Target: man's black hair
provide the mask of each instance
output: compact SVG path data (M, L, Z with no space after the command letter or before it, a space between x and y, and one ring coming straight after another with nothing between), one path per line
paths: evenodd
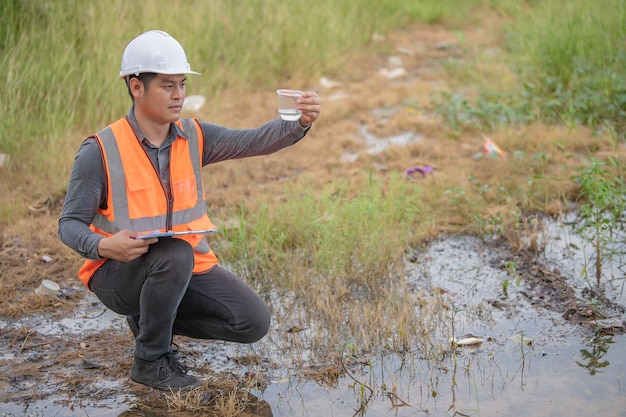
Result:
M132 74L127 77L126 80L127 89L131 99L134 103L134 98L130 89L130 80L133 78L138 78L138 80L142 82L146 91L148 90L149 84L158 74L150 72L145 72L138 75Z

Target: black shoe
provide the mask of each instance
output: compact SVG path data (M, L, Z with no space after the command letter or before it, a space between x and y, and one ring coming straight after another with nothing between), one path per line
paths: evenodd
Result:
M169 353L154 361L148 361L135 357L131 369L130 377L132 381L157 389L170 391L189 390L199 387L203 383L197 378L187 374L187 369L181 364Z
M139 326L138 324L139 316L126 316L127 322L135 338L139 333ZM177 344L172 341L170 345L170 352L177 360L181 359L182 355Z

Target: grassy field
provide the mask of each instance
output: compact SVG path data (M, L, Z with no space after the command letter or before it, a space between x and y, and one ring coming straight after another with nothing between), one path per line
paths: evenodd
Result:
M157 27L170 32L185 46L190 63L205 76L190 79L192 89L211 92L209 99L218 102L222 91L257 91L287 82L294 86L304 86L324 75L332 77L345 71L347 59L390 47L372 42L376 36L420 22L445 25L457 35L463 48L463 26L480 24L483 16L499 16L490 28L501 35L504 54L477 56L473 61L449 59L446 64L451 89L434 98L432 105L452 135L473 132L484 134L529 123L564 124L573 129L583 125L600 134L608 133L616 148L621 143L626 127L626 1L606 0L601 8L591 1L532 1L500 0L399 2L391 0L324 0L314 3L249 0L244 3L148 0L134 6L119 0L100 2L60 0L46 3L15 0L0 3L0 66L4 81L1 85L0 153L9 154L9 162L2 170L2 203L0 207L0 225L25 215L27 202L62 194L79 141L125 112L129 105L127 95L120 94L119 57L127 41L142 31ZM266 216L243 220L260 228L256 259L264 257L260 248L270 242L277 245L268 252L311 245L346 255L332 258L318 249L312 262L324 273L337 271L352 276L357 265L377 276L379 267L366 263L381 248L364 245L364 236L395 242L395 247L404 247L409 233L421 237L424 222L416 221L418 211L433 212L431 207L386 203L407 199L407 190L393 182L371 185L381 180L364 171L365 191L359 196L346 190L344 199L333 198L341 187L312 191L323 196L317 202L291 198L292 204L267 210ZM473 178L479 201L448 185L429 190L433 204L453 205L453 211L440 210L442 217L462 217L465 230L484 232L489 223L503 222L501 211L510 207L545 210L554 188L524 188L514 182L490 188ZM318 212L332 213L333 221L322 223L313 221ZM486 210L501 213L487 221L477 214ZM384 230L370 220L374 211L386 225ZM281 224L291 213L302 213L289 225ZM337 259L350 259L355 252L361 255L347 264L337 264ZM618 179L622 178L619 161L613 161ZM262 230L279 230L279 236L265 235ZM392 251L382 257L391 261L399 255ZM368 224L372 228L353 228L346 224ZM240 245L249 245L250 237L242 235ZM542 162L537 160L537 175L541 176Z
M592 1L519 1L515 0L467 1L322 0L315 3L250 0L243 3L151 0L131 5L123 1L60 0L47 3L13 0L0 3L0 49L1 93L0 151L11 158L2 170L0 224L7 224L27 214L27 203L62 196L76 148L85 137L125 113L130 103L117 76L121 52L130 39L147 29L160 28L173 34L185 47L190 63L205 75L190 79L190 90L209 91L209 101L219 103L222 91L263 91L286 82L295 87L309 85L322 76L333 77L350 70L345 62L358 56L374 55L392 46L375 42L375 37L419 23L444 25L458 37L461 48L472 49L463 36L464 26L481 26L489 15L489 30L500 35L502 54L482 52L471 60L449 58L445 64L449 88L432 99L432 110L438 114L449 135L486 134L535 123L567 125L572 130L582 127L609 137L615 149L622 143L626 127L626 0L606 0L600 8ZM539 157L532 162L533 187L523 186L513 170L494 187L477 176L470 177L471 191L445 183L430 188L428 198L411 194L400 181L378 178L370 172L364 172L360 195L338 183L326 189L297 189L290 192L322 196L317 200L288 199L291 203L249 215L244 207L233 207L232 215L239 215L255 232L258 243L252 248L250 235L232 235L238 249L229 251L235 257L253 258L259 263L245 268L275 264L271 256L305 248L314 249L312 262L325 274L355 275L355 268L368 271L365 275L377 276L384 267L368 261L378 252L389 264L399 257L397 250L387 252L370 242L390 241L389 247L402 248L427 237L427 223L457 223L464 230L476 233L504 230L506 222L514 222L520 210L546 210L550 200L577 198L571 178L547 178L549 160ZM611 160L619 191L623 171L619 160ZM332 221L315 222L320 212L330 213ZM409 202L425 201L421 206Z
M321 76L342 80L354 98L334 101L322 95L325 110L310 136L279 166L276 158L208 168L205 179L211 192L206 201L221 233L212 244L222 261L266 294L292 294L295 300L288 313L276 307L277 320L287 323L301 321L312 329L311 348L322 357L347 343L365 351L379 348L399 350L419 344L425 357L438 355L437 346L427 343L435 322L448 314L436 300L413 293L401 277L411 252L441 234L466 233L486 237L499 236L514 247L541 251L532 244L541 228L538 213L555 214L578 208L598 261L588 269L602 281L602 257L624 255L606 252L614 244L599 232L621 226L624 209L624 137L626 130L626 0L587 1L529 0L441 0L437 1L347 0L294 1L252 0L242 2L147 0L141 2L69 0L48 1L0 0L0 94L0 153L11 157L0 171L0 230L0 244L8 248L0 266L0 275L13 277L14 283L0 282L5 317L52 308L13 290L16 284L25 288L37 284L44 273L61 282L73 282L79 258L59 248L55 224L75 152L84 138L127 112L130 102L118 75L121 52L129 40L145 30L159 28L168 31L184 45L193 68L204 75L189 78L189 90L206 93L211 120L237 120L234 97L244 93L246 101L265 100L276 86L302 88L317 84ZM410 38L414 54L424 58L413 72L427 77L436 70L436 81L414 78L410 87L396 87L399 92L368 94L367 89L390 85L361 75L398 52L393 41L412 31L423 38ZM354 166L340 162L341 153L357 146L351 139L355 126L365 126L381 138L406 131L425 136L422 142L374 156ZM437 172L425 182L407 181L403 171L415 161L432 163ZM485 156L476 145L487 135L508 150L507 158ZM260 105L241 108L248 122L269 118ZM54 274L29 258L40 253L55 255ZM398 109L384 130L371 109ZM427 95L420 88L431 83L437 94ZM44 201L43 210L29 210L31 203ZM431 46L430 39L455 40Z

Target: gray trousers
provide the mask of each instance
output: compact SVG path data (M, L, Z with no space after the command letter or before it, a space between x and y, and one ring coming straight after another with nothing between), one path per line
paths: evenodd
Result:
M169 351L173 334L188 336L193 338L221 340L251 344L265 336L269 329L270 313L267 306L257 293L245 284L241 278L218 266L203 274L193 275L193 252L191 246L181 239L165 238L152 245L147 253L130 262L107 261L96 271L90 282L91 289L104 305L115 312L127 316L138 316L139 333L136 337L135 356L148 361L155 360Z

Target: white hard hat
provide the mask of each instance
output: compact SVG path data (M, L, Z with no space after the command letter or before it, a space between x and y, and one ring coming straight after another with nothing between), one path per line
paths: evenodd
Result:
M129 75L147 72L166 74L201 74L191 70L184 50L180 44L166 32L158 30L150 30L138 36L128 44L123 53L119 78L124 78Z

